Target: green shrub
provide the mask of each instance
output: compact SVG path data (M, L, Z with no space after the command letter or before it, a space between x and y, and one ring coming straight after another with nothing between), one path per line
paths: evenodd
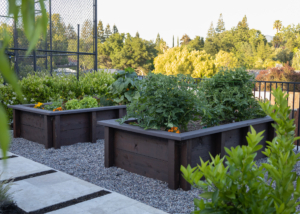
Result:
M197 118L203 110L204 106L200 99L198 99L195 93L197 86L194 82L193 78L180 74L176 76L166 76L162 74L150 74L143 80L142 80L138 89L141 96L127 106L127 117L122 119L123 123L127 118L132 117L137 118L139 126L148 129L161 129L163 126L166 129L174 127L178 127L185 130L189 121Z
M300 178L296 176L296 172L292 171L295 165L300 158L300 154L295 154L293 150L294 146L293 142L299 138L294 138L294 129L295 131L294 119L289 119L290 110L287 104L287 97L279 88L273 92L276 101L276 105L272 106L269 102L260 104L265 112L276 122L273 126L276 130L277 135L272 142L266 142L269 144L264 153L268 158L268 163L265 163L258 167L254 160L257 151L263 147L257 144L262 140L262 132L257 134L251 126L251 133L248 133L247 138L248 145L229 149L225 148L227 155L221 159L218 155L210 161L205 162L200 158L201 165L194 168L181 166L181 171L184 177L191 185L205 191L199 196L205 199L194 199L195 211L192 213L201 213L248 214L248 213L259 214L279 213L284 214L296 213L296 207L300 204L298 201L300 194ZM293 185L296 180L296 189ZM205 176L205 181L200 179ZM223 164L226 158L226 166ZM275 184L275 189L271 186ZM267 177L264 176L268 172Z
M107 96L112 98L114 102L118 103L119 104L125 104L129 103L134 99L138 98L139 94L137 90L137 86L139 81L136 73L133 68L128 68L124 70L126 71L119 71L113 75L115 82L110 85L109 89L109 93L108 91Z
M4 180L6 181L0 181L0 211L2 206L3 207L5 206L13 203L13 200L12 193L9 193L9 192L11 185L13 185L12 181ZM0 177L2 174L1 172L1 174Z
M222 69L215 75L212 78L204 80L200 83L200 87L198 91L198 96L202 99L206 99L209 105L211 110L210 115L204 115L202 118L202 122L208 126L208 127L218 125L222 122L241 121L265 116L258 103L258 102L253 95L252 90L254 86L253 81L252 83L253 77L246 70L242 68L236 69L228 69L226 70Z

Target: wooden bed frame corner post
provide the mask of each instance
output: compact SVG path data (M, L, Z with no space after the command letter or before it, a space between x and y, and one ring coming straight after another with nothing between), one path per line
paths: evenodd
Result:
M176 141L174 140L170 140L169 138L168 143L168 187L175 190L175 189L179 188L180 166L179 155L179 147Z
M179 167L183 166L186 167L189 165L191 165L191 160L192 142L189 140L185 140L187 141L182 141L180 147L180 165ZM191 185L182 177L181 170L180 172L180 187L185 191L187 191L191 189Z
M94 110L92 113L91 111L91 115L90 130L91 130L90 135L91 135L90 138L92 139L90 139L92 143L96 143L97 139L96 138L97 124L97 120L96 113Z
M54 147L53 146L53 117L52 117L45 115L44 116L44 133L45 139L44 144L46 149Z
M60 127L60 115L56 115L54 118L53 125L53 144L55 145L53 145L55 149L57 149L61 148L61 144Z
M105 144L105 161L104 166L105 164L105 168L108 168L114 165L114 129L106 126L105 127L104 133L105 139L104 138Z
M20 116L21 112L19 110L13 109L13 134L14 138L22 137L21 136L21 125Z

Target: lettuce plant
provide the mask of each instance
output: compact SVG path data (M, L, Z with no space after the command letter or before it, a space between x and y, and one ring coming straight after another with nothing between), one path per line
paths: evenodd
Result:
M287 97L279 88L272 92L277 104L273 106L268 102L260 104L264 112L270 116L275 122L274 127L277 135L271 142L267 142L269 146L266 149L264 153L268 158L268 163L265 163L258 167L254 160L258 150L263 147L258 143L262 140L262 132L258 133L251 126L251 132L248 133L247 138L248 146L238 146L235 148L225 148L227 155L221 159L219 154L215 157L211 157L211 161L204 162L200 157L201 164L194 168L181 166L182 177L192 185L204 191L200 196L202 199L194 199L195 209L193 213L207 214L208 213L233 214L269 214L273 213L284 214L297 213L296 208L300 203L298 200L300 196L300 178L296 176L296 172L292 171L295 165L300 159L300 154L295 154L293 150L294 146L293 142L300 137L294 138L294 129L295 131L294 119L289 119L290 110L287 104ZM226 159L226 165L223 164ZM274 189L272 185L275 185ZM205 180L200 179L205 178Z

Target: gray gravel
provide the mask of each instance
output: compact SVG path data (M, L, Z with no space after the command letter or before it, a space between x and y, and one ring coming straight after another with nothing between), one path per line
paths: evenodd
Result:
M16 154L46 165L102 187L114 191L151 206L169 213L190 213L193 209L193 199L199 195L199 190L195 189L190 191L176 190L171 190L167 188L167 183L128 172L127 171L116 167L104 168L104 140L100 140L93 144L91 143L80 143L70 146L64 146L60 149L50 149L46 150L43 145L20 138L17 138L12 140L10 151Z
M193 212L193 199L201 193L198 189L193 189L189 191L183 191L182 189L174 190L168 190L167 183L135 174L116 167L104 168L104 140L98 140L97 143L80 143L70 146L64 146L60 149L50 149L46 150L43 145L20 138L17 138L12 140L10 151L16 154L46 165L102 187L119 193L169 213L176 214L183 214ZM300 161L295 168L298 175L300 175ZM258 161L258 165L268 160L265 158ZM300 210L299 205L297 210Z

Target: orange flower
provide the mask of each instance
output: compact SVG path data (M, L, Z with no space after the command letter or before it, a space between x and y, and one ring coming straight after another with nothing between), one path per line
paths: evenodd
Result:
M181 132L178 130L175 132L178 134Z
M125 89L128 91L129 91L129 88Z

